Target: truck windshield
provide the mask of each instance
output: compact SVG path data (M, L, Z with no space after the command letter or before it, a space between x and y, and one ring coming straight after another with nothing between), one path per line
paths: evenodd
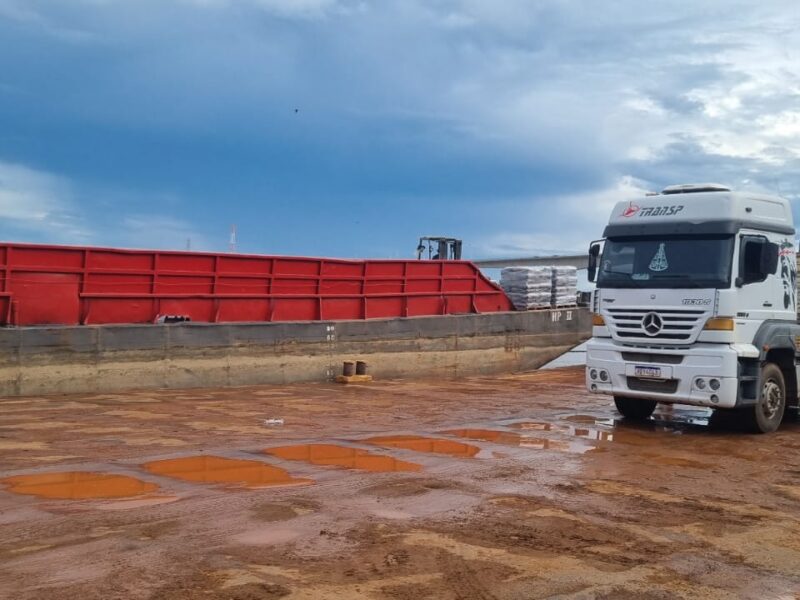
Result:
M728 288L730 283L734 237L729 235L696 237L686 235L670 237L629 237L608 239L605 244L598 271L597 287L617 288Z

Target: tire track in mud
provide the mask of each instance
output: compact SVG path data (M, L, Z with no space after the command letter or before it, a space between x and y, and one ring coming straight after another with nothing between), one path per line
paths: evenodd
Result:
M470 567L469 562L451 557L437 559L438 567L443 576L443 581L457 600L497 600L498 597L487 590L485 584L474 570Z

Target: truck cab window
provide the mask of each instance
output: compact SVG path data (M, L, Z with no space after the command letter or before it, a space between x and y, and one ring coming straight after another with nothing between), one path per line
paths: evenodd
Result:
M765 240L762 238L744 237L742 241L743 246L742 253L742 273L739 275L746 281L754 281L760 279L761 258Z
M732 235L716 235L704 236L676 235L659 237L650 236L610 238L606 241L601 259L597 282L599 287L614 288L696 288L700 287L721 288L729 287L730 281L734 239Z

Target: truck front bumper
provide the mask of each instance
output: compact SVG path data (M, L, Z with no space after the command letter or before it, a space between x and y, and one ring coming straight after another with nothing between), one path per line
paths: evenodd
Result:
M640 348L618 345L609 338L592 338L587 345L587 365L585 374L587 389L594 393L649 399L667 403L678 403L717 408L732 408L736 406L738 394L738 353L727 344L708 344L698 343L687 349ZM641 377L642 367L659 369L660 378ZM718 389L712 389L710 384L712 379L719 383ZM704 380L705 386L698 386L698 379ZM607 375L605 381L600 377L603 372Z

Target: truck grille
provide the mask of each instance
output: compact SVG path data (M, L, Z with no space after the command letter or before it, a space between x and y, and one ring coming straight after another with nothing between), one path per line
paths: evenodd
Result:
M677 391L678 385L678 380L674 379L668 380L652 380L633 377L627 377L627 383L629 390L635 391L659 393L666 393L673 394Z
M647 309L620 309L607 309L606 313L608 317L607 322L613 336L623 341L640 342L656 341L666 343L684 343L693 341L704 324L706 312L702 310L682 309L659 310Z
M621 354L623 359L627 362L665 364L682 364L684 357L683 355L664 354L658 354L639 352L622 352Z

